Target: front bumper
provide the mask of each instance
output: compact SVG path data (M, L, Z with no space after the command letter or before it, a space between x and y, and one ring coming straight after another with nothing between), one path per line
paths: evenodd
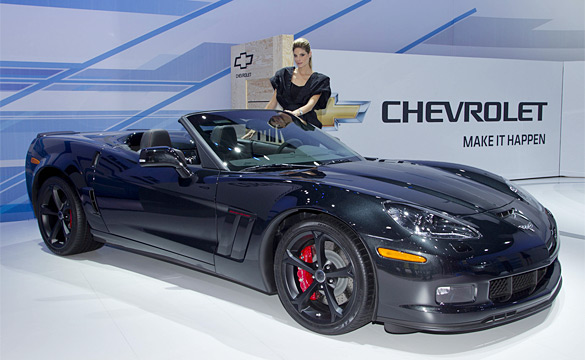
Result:
M522 319L550 307L552 303L560 291L562 284L560 263L557 258L548 268L545 277L534 292L528 296L517 300L503 303L496 303L489 301L480 304L446 305L440 304L435 306L421 305L411 305L387 306L383 303L379 303L375 321L384 323L387 331L392 332L400 332L419 331L449 333L465 332L486 329ZM418 282L417 286L421 292L432 290L436 285L434 281L429 282ZM383 280L385 275L380 274Z

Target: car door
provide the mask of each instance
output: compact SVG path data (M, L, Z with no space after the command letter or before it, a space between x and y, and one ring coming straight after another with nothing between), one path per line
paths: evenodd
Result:
M148 247L155 253L167 252L169 256L176 255L198 260L208 264L213 264L213 254L217 246L215 197L219 171L206 169L196 165L188 165L193 174L190 178L181 178L173 167L143 167L138 163L138 154L131 154L125 149L103 149L95 166L95 173L92 184L95 194L97 205L110 233Z

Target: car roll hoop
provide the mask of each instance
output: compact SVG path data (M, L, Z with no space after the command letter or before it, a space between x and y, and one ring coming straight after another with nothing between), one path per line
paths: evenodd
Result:
M181 178L187 179L192 177L194 174L187 166L186 160L183 154L179 150L164 146L154 147L142 149L140 151L139 165L143 167L171 167L175 169Z
M160 129L153 129L145 132L142 136L140 144L140 153L139 164L143 167L174 167L180 177L185 179L193 176L193 172L187 167L187 162L183 153L179 150L173 148L168 130Z

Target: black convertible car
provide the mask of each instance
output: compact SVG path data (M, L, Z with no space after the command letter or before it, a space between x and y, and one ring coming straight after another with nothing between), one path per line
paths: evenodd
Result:
M288 314L302 326L323 334L343 334L371 322L383 323L387 332L458 332L483 329L520 319L549 307L562 287L556 224L552 214L533 198L499 176L479 169L451 163L364 158L321 130L285 112L266 110L228 110L187 114L180 119L176 130L134 130L104 133L55 132L39 134L30 147L26 161L26 181L42 237L48 248L57 255L68 255L97 249L106 243L216 274L270 294L277 293Z

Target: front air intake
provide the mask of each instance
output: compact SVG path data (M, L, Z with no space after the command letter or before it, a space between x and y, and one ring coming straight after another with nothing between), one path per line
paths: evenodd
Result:
M489 299L495 303L500 303L517 300L528 296L534 292L546 273L547 268L543 268L533 271L513 276L496 279L489 282Z

